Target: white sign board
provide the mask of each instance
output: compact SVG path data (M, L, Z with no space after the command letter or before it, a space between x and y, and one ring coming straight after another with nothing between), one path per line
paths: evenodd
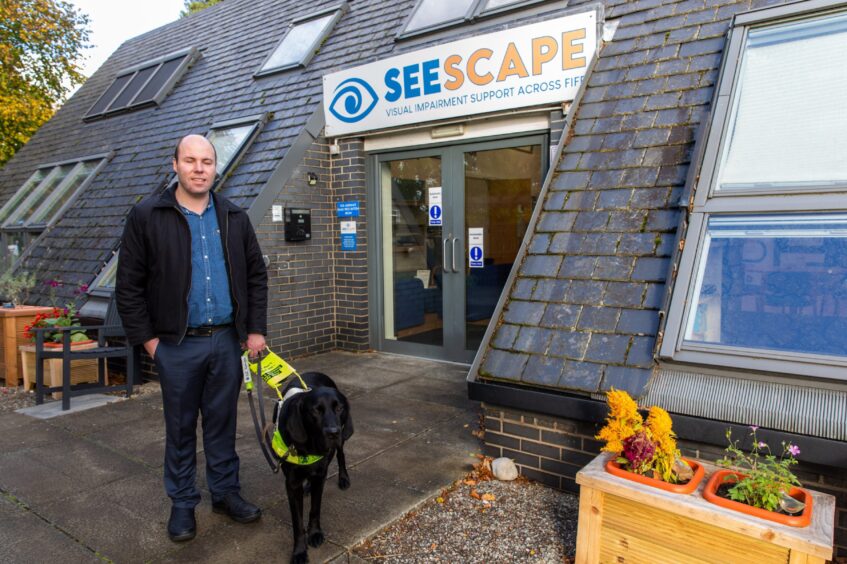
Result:
M429 202L428 209L428 226L443 226L442 187L433 187L428 189L428 198Z
M283 206L279 205L272 205L272 222L279 222L283 221Z
M572 100L584 78L587 66L595 52L597 44L596 12L590 11L449 43L411 52L323 76L323 98L326 121L326 137L332 137L423 122Z
M468 258L470 268L484 268L484 228L468 228Z
M340 221L340 230L341 234L356 234L356 221Z

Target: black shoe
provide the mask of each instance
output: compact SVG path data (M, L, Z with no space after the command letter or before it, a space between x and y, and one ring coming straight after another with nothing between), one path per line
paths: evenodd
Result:
M249 523L258 519L261 515L261 509L254 505L246 501L237 493L228 493L225 497L218 501L213 502L213 511L216 513L226 514L238 523Z
M170 539L175 542L187 541L193 539L196 534L196 525L194 512L194 508L184 508L172 507L170 517L168 523L168 534Z

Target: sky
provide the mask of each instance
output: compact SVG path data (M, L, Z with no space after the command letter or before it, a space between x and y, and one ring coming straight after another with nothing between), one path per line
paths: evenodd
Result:
M89 16L91 33L88 41L93 47L84 51L83 74L89 78L124 41L178 19L184 4L184 0L69 0L76 8Z

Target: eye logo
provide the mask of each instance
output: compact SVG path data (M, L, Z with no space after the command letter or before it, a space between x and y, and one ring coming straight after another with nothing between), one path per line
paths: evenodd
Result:
M371 112L378 100L377 94L369 84L360 78L350 78L340 83L336 88L334 97L329 105L329 111L338 119L346 123L355 123L361 120Z

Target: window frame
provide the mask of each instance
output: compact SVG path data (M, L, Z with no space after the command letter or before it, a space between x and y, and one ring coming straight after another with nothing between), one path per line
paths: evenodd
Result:
M263 60L254 74L254 78L258 78L279 73L298 68L305 68L314 57L319 46L329 37L341 18L348 11L348 2L344 1L301 17L291 20L283 36ZM264 68L297 25L322 18L334 12L333 17L328 24L324 33L316 35L303 57L297 62L268 69Z
M508 12L544 3L552 3L551 0L520 0L512 4L490 9L485 9L488 0L474 0L464 16L444 21L411 31L407 30L409 24L414 16L426 0L417 0L411 11L404 19L399 31L395 34L395 41L418 37L434 32L454 27L477 20L501 15ZM569 0L563 0L555 6L560 9L569 7Z
M20 209L38 194L37 188L57 174L60 167L70 165L74 165L67 175L37 207L31 212L30 217L35 217L42 209L48 209L64 192L59 189L68 185L73 178L73 174L86 162L99 160L83 182L71 193L66 202L55 211L46 222L35 223L28 220L21 225L10 225L11 220L17 220L17 214L14 212L5 219L0 227L3 232L43 230L53 225L57 220L73 202L81 192L85 190L114 154L112 153L105 153L41 165L36 168L36 172L49 169L42 180L36 185L30 189L30 193L18 204ZM29 182L29 178L21 187L22 188Z
M158 106L163 102L178 80L182 78L188 68L199 58L200 52L197 48L192 46L165 55L119 71L103 92L88 109L83 117L83 121L88 122L101 119L147 107ZM155 76L163 64L181 57L184 58L165 83L161 86L152 99L135 104L135 101L141 93ZM111 105L120 97L138 73L152 67L157 67L138 89L136 93L126 105L119 108L110 109ZM115 93L101 111L97 113L91 113L115 82L126 75L131 75L126 84Z
M216 122L210 125L205 137L209 139L213 131L217 130L233 128L252 124L252 129L239 145L235 153L235 155L220 173L212 189L214 191L218 191L222 186L230 174L238 165L267 122L269 114L265 113Z
M65 212L92 182L114 155L114 152L104 154L88 155L83 157L43 164L36 167L35 171L21 186L8 201L12 202L17 194L38 171L47 170L45 176L38 184L31 188L29 194L17 205L20 207L33 197L37 188L51 177L55 175L58 168L67 165L74 165L68 175L38 207L33 210L31 217L36 216L40 210L49 208L60 195L58 188L64 185L71 177L71 173L83 163L89 161L99 160L83 182L69 196L63 205L58 208L46 222L37 224L28 222L22 225L8 225L16 217L14 212L7 217L0 226L0 241L2 245L0 256L9 258L13 269L27 253L37 239L63 216ZM8 249L10 241L15 238L23 238L24 246L18 248L18 254L12 256Z
M717 179L724 147L728 140L728 135L748 34L751 29L847 12L847 0L813 0L808 2L759 9L734 15L727 37L721 69L712 102L712 114L703 131L699 141L704 146L695 157L681 204L689 209L689 219L682 240L683 245L669 299L665 329L658 352L661 359L676 362L840 380L847 381L847 357L691 342L684 339L701 264L708 257L703 253L709 219L713 216L772 214L818 214L847 212L847 183L835 186L830 184L813 188L716 189Z
M110 270L116 272L117 264L119 257L120 247L114 251L108 261L105 263L92 282L89 287L88 295L109 298L113 295L115 289L102 285L103 280L110 274Z

